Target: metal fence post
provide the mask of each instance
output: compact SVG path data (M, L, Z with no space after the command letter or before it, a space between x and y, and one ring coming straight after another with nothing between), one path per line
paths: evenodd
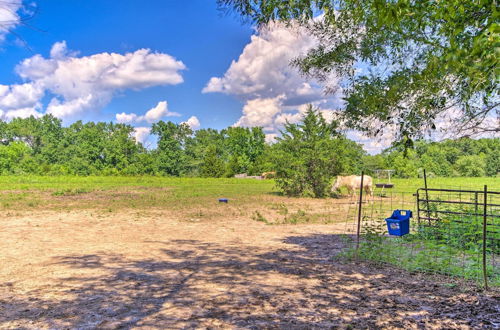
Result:
M487 189L487 185L484 185L484 199L483 220L483 233L482 260L483 275L485 290L488 290L487 274L486 259L487 237L487 193L488 193Z
M474 195L475 200L474 198L475 208L475 214L476 220L477 220L479 203L478 192L475 192L474 194L475 196Z
M426 171L424 168L424 184L425 186L427 210L428 224L431 225L431 217L429 201L428 189L427 180Z
M361 176L360 196L359 201L358 217L357 228L356 248L356 255L358 254L360 239L361 215L362 217L362 205L363 189L364 171L362 171Z
M420 231L420 207L419 202L420 204L419 190L417 190L416 195L416 201L417 215L418 227Z

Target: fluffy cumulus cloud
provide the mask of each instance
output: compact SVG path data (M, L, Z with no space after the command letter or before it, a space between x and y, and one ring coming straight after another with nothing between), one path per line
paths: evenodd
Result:
M186 121L182 123L184 123L188 125L192 130L196 130L200 128L201 125L199 120L196 116L192 116Z
M8 110L19 109L29 107L34 108L38 108L41 106L39 101L43 97L44 93L43 89L40 85L36 84L24 83L26 84L19 84L10 86L8 85L0 85L0 109Z
M185 65L168 54L152 52L148 49L141 49L134 52L124 54L110 53L103 53L86 56L80 56L75 52L69 51L65 42L58 42L52 46L49 58L45 58L40 55L36 55L23 61L16 67L16 71L26 83L8 86L0 85L0 108L4 113L4 117L8 116L18 110L28 108L36 112L50 113L59 118L70 118L77 117L87 111L100 109L107 105L118 92L126 90L139 90L154 86L179 84L183 82L182 70L186 69ZM169 114L165 103L150 111L145 121L155 121L157 117L161 117ZM46 109L42 109L41 101L47 95L51 98Z
M42 116L42 114L34 109L32 108L21 108L17 109L8 111L4 111L0 110L0 119L2 120L6 120L8 121L13 119L14 118L26 118L32 116L36 117L37 118Z
M22 0L8 0L6 1L0 1L0 43L4 40L6 35L14 28L21 23L21 17L19 12L22 8Z
M134 130L134 137L136 141L141 143L143 144L146 142L150 135L151 129L150 127L135 127Z
M282 94L286 96L285 103L300 104L315 100L321 96L321 89L304 80L296 68L290 67L290 62L295 58L304 54L315 45L315 40L299 28L286 27L278 23L274 23L263 29L257 34L252 36L250 42L244 49L237 61L233 61L223 77L212 77L203 90L204 93L218 92L235 95L245 100L259 98L272 98Z
M120 113L116 114L116 118L117 122L122 123L133 123L144 122L153 123L158 121L165 117L180 116L180 114L175 112L170 112L168 109L168 103L165 101L160 101L156 106L149 110L143 115L138 115L134 113Z
M275 119L277 115L281 113L283 96L279 96L274 98L259 98L250 100L244 105L243 110L243 115L238 121L235 125L238 126L244 126L248 127L257 126L262 126L268 130L272 130Z
M234 125L239 126L263 126L268 133L268 139L272 140L280 128L287 122L297 122L301 119L307 104L311 103L323 109L328 116L329 109L341 106L341 90L339 86L335 95L325 96L322 88L317 82L309 80L302 76L296 67L290 66L293 59L305 54L316 45L316 40L302 28L286 26L279 23L272 23L251 37L250 43L246 45L238 59L233 61L222 77L212 77L203 89L203 93L223 93L234 96L243 102L242 116ZM332 85L336 85L337 79L332 76Z

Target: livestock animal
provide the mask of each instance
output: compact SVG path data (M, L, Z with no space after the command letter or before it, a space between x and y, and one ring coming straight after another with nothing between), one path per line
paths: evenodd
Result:
M352 176L337 176L337 177L332 187L332 191L338 191L342 187L346 187L348 191L350 196L355 195L355 190L360 188L361 182L361 176L350 175ZM363 188L367 194L371 197L373 197L373 180L371 176L365 175L363 179Z
M261 173L263 174L261 175L263 179L271 179L275 177L276 176L276 172L263 172L265 173Z

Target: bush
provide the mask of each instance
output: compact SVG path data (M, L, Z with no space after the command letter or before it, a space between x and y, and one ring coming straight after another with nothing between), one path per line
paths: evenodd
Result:
M328 195L333 177L340 173L345 168L350 168L364 157L364 152L360 146L342 137L336 130L337 126L335 122L327 123L320 113L309 106L302 123L296 124L287 123L282 135L275 146L274 161L276 168L276 185L288 196L310 196L320 198Z

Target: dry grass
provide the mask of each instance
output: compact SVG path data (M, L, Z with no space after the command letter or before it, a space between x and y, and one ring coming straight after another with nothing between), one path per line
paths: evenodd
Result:
M273 193L271 184L267 183L245 183L227 183L224 187L198 184L195 180L192 185L155 187L141 184L119 185L114 187L90 186L79 192L75 187L36 189L12 189L0 196L11 198L0 219L0 329L182 328L381 328L415 328L430 327L443 328L494 327L500 324L497 296L476 293L448 279L424 277L389 268L376 268L366 264L346 264L334 258L344 246L343 235L346 220L338 218L338 211L351 205L348 200L287 198ZM267 222L281 225L269 225L255 218L257 210ZM218 196L231 198L228 204L217 203ZM298 224L294 225L287 221L297 214ZM36 205L28 206L26 201L38 201Z

